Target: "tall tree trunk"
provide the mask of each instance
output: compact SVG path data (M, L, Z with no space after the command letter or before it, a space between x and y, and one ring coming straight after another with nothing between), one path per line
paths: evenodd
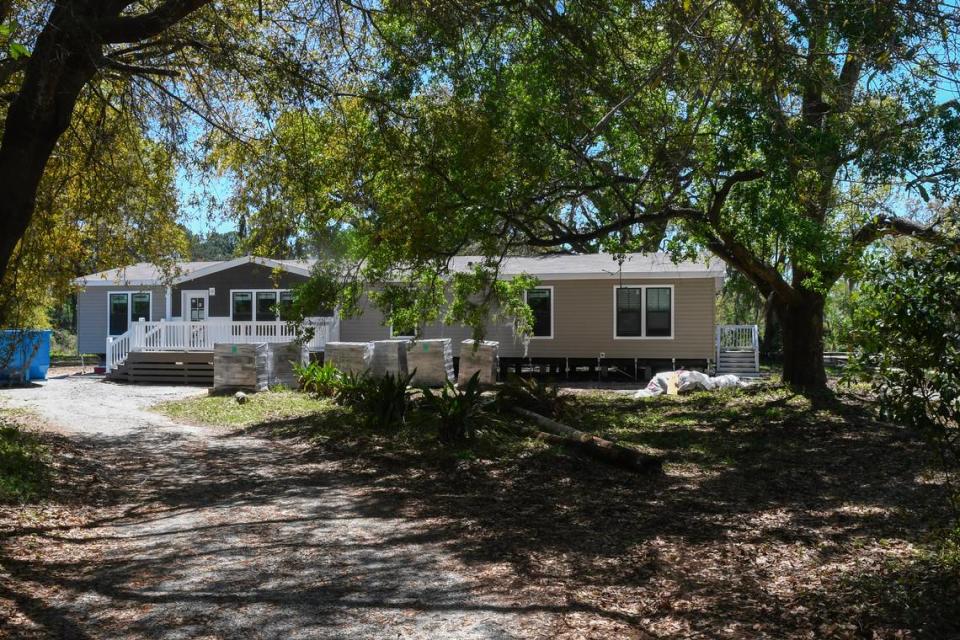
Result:
M767 297L762 311L764 328L760 346L760 351L762 355L768 357L779 352L781 343L779 318L776 311L775 304L776 294L772 292Z
M100 45L89 33L79 30L75 21L81 7L58 4L53 10L46 26L38 38L25 72L21 88L8 109L0 143L0 281L4 277L17 244L27 229L35 208L37 191L48 161L61 135L69 125L75 104L83 87L96 73L96 61L100 56Z
M805 391L820 391L826 388L826 375L823 358L824 346L824 296L818 293L802 292L796 300L789 304L777 301L775 307L782 331L783 353L783 381Z

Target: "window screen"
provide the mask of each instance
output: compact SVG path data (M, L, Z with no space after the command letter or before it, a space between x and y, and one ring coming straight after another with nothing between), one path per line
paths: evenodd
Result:
M232 296L232 319L235 321L252 321L252 292L234 292Z
M616 337L642 337L642 288L627 288L621 287L616 290Z
M668 337L672 336L671 317L671 289L666 287L651 287L646 290L646 335L650 337Z
M277 318L276 310L277 300L277 292L274 291L256 292L256 321L275 321Z
M533 337L552 337L552 306L551 302L552 290L544 288L535 288L527 291L527 303L531 308L533 315Z

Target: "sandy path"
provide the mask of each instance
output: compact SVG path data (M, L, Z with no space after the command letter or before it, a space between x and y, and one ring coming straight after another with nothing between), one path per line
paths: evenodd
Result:
M303 449L250 437L225 434L177 424L146 409L158 401L203 392L185 387L123 386L77 377L50 381L42 387L0 391L0 405L33 409L72 437L94 444L121 490L121 505L106 507L84 527L40 533L36 560L11 562L8 575L34 597L32 618L54 638L508 638L531 624L500 598L479 595L466 573L430 534L429 526L399 516L394 496ZM66 563L51 559L60 557L81 558Z

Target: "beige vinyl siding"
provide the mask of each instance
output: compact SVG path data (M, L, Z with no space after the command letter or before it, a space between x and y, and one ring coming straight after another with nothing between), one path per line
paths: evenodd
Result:
M78 347L81 353L104 353L108 329L108 293L148 291L152 293L151 300L151 320L158 321L164 317L165 307L165 288L161 286L134 287L117 285L87 287L77 294L77 319Z
M540 285L553 287L554 335L552 339L530 339L526 355L532 357L573 357L596 358L602 353L608 358L691 359L713 358L716 285L715 278L646 279L622 280L612 276L588 280L543 280ZM674 324L672 339L614 339L614 286L621 285L673 285ZM367 300L361 304L364 311L360 317L342 319L341 340L358 341L388 339L390 328L383 326L383 315ZM513 335L512 326L502 323L488 326L486 339L500 342L500 356L515 357L524 356L523 343ZM458 356L460 341L472 336L470 330L463 327L432 324L423 329L423 338L450 337L454 343L454 354Z

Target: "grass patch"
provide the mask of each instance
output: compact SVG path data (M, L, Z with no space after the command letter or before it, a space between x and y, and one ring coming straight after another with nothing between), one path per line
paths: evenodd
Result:
M16 413L8 411L0 411L0 503L21 503L35 500L44 494L49 484L49 450L36 436L24 430L17 424Z
M329 401L316 399L306 394L287 390L277 390L248 394L246 403L240 405L233 396L202 396L162 403L154 407L155 411L174 419L190 423L212 426L224 426L243 427L268 422L277 422L307 416L315 413L327 411L332 405Z

